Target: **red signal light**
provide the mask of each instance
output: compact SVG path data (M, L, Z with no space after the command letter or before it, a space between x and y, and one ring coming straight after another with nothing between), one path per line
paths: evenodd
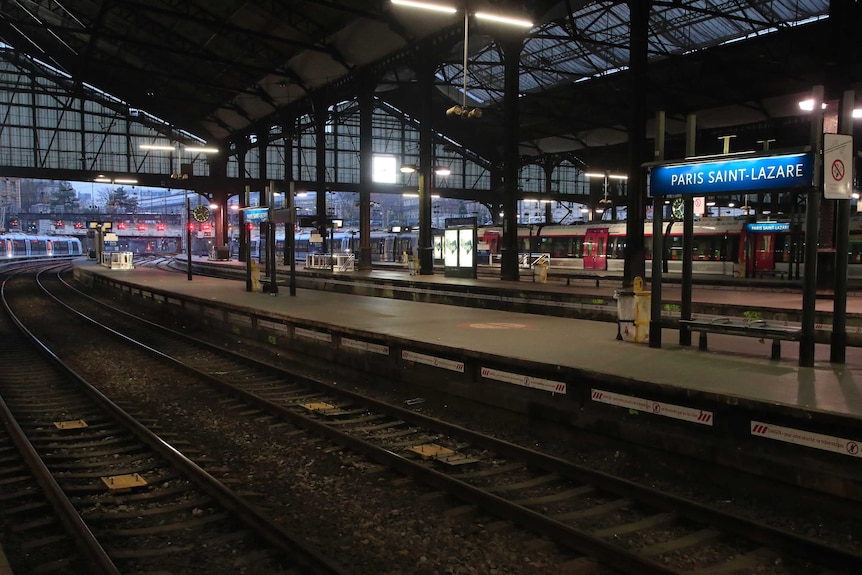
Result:
M125 222L119 222L117 225L117 229L120 230L124 230L126 229L126 225Z
M163 223L158 223L157 226L157 231L165 231L166 229L166 225Z
M147 229L147 225L144 223L139 223L137 226L137 230L140 231L146 231Z

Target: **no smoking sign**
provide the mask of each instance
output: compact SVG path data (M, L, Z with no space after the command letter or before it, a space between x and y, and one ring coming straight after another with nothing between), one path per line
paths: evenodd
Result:
M840 134L824 134L824 198L829 199L850 199L852 194L852 181L853 149L852 136Z

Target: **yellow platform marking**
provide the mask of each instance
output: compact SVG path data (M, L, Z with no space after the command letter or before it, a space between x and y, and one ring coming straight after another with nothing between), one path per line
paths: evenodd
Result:
M57 421L53 422L56 428L62 430L76 429L80 429L88 427L88 424L84 420L78 419L80 420L61 421Z
M408 450L418 454L424 459L432 459L450 465L462 465L477 462L477 459L465 456L453 450L433 443L410 446Z
M108 489L112 491L128 490L137 487L142 487L147 485L147 481L137 473L132 474L102 477L101 479Z
M330 416L347 414L347 412L331 404L324 402L311 402L309 403L300 404L300 406L308 410Z

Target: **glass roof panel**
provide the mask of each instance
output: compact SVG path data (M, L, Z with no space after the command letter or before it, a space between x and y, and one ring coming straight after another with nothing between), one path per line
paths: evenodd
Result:
M576 82L626 69L629 59L629 10L625 3L593 2L568 16L534 28L525 41L520 60L521 67L520 88L522 93L547 89L568 82ZM828 16L829 0L680 0L673 2L656 2L651 12L648 47L650 59L683 54ZM476 102L501 103L503 96L503 66L501 53L494 44L489 44L469 59L467 79L468 93ZM463 90L462 64L447 63L439 67L438 77L452 83L461 94Z

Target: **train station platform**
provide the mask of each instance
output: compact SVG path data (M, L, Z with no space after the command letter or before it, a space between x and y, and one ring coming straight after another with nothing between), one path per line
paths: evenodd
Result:
M193 258L193 281L182 272L185 260L175 272L144 264L129 270L111 270L89 261L75 261L75 277L96 287L113 288L175 314L180 312L207 325L308 354L322 361L387 377L417 397L431 389L679 452L830 491L862 500L862 471L859 465L862 422L862 347L849 346L844 364L831 364L829 344L817 343L814 367L798 367L798 342L782 342L781 360L770 359L770 341L711 333L708 352L698 350L696 333L691 346L678 345L679 331L664 328L661 349L618 339L617 321L578 318L552 312L568 300L593 301L597 310L613 306L613 281L597 288L594 284L534 283L530 276L514 283L492 278L465 279L445 277L442 273L410 276L403 268L362 272L298 274L295 297L281 284L278 294L246 291L245 281L200 275L221 270L244 272L245 264ZM778 317L792 317L801 310L801 295L791 290L695 286L693 298L702 309L747 309ZM520 297L551 302L536 313L504 309ZM851 293L847 300L848 322L862 325L862 294ZM680 288L669 284L663 289L663 301L671 313ZM833 302L818 299L818 312L828 321ZM458 304L464 294L474 294L473 306ZM338 284L352 284L351 293L340 293ZM287 270L279 268L279 282Z

